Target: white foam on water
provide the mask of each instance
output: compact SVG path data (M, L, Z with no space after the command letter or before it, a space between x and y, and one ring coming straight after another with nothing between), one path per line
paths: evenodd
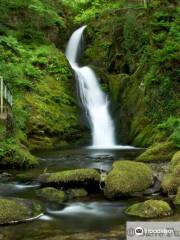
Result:
M87 114L87 117L91 128L92 136L92 147L97 148L109 148L109 146L116 146L115 135L114 124L110 115L109 110L109 102L107 97L105 93L101 89L98 79L94 71L88 66L80 67L78 63L78 59L80 56L82 41L83 33L86 26L83 26L74 32L71 37L68 43L66 51L66 55L69 62L75 73L76 79L78 83L79 88L80 98Z

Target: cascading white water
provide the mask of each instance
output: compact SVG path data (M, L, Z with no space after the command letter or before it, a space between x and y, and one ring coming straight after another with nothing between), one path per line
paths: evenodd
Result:
M114 126L113 122L109 113L108 106L109 104L107 96L103 92L100 87L98 80L95 74L91 68L87 66L83 67L79 67L78 61L81 52L83 32L86 27L85 25L74 32L71 37L68 43L66 51L66 56L69 62L75 73L79 86L80 97L83 105L87 113L87 115L91 128L93 141L92 142L92 147L97 148L110 148L116 146L115 141Z

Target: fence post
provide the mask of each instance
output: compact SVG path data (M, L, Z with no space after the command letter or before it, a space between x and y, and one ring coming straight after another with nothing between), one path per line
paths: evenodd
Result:
M3 113L3 84L4 86L3 82L3 78L4 77L0 76L0 112Z

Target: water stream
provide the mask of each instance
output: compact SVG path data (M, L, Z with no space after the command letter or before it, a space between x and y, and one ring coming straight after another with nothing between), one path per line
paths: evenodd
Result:
M131 199L127 199L111 202L107 200L100 194L92 194L87 197L75 200L71 200L61 205L53 204L47 201L39 199L36 194L36 190L40 188L37 178L45 169L49 172L78 168L90 167L95 168L100 168L107 171L111 169L113 161L119 159L132 159L138 155L140 150L135 149L113 150L103 150L83 149L40 151L35 153L40 160L40 165L38 168L25 171L9 171L12 175L10 178L0 181L0 192L1 196L12 197L17 197L34 200L38 200L45 207L44 215L36 221L12 226L0 227L0 238L2 234L4 240L41 240L52 239L48 237L58 236L57 240L68 239L77 239L74 237L77 233L80 239L87 240L91 239L90 237L97 234L98 236L92 239L102 239L98 237L108 234L108 237L112 230L117 237L113 239L123 239L119 237L120 228L126 223L127 219L131 219L124 214L124 210L133 202Z
M51 151L40 151L35 153L40 160L39 168L20 171L13 170L8 172L12 175L6 179L0 179L0 195L8 197L17 197L39 201L44 207L44 215L35 221L11 226L0 227L0 239L7 240L97 240L102 239L107 240L111 239L116 240L125 240L125 223L130 220L134 221L139 219L125 215L125 209L132 204L144 200L137 197L121 199L117 201L108 201L101 193L97 194L91 194L87 197L70 200L62 204L55 204L38 198L35 191L40 188L38 181L38 176L46 170L48 172L52 172L70 169L87 167L100 168L107 171L112 168L112 164L115 160L128 159L134 159L143 150L137 149L118 149L110 150L88 149L75 149ZM177 212L174 216L170 217L169 221L179 219L179 213ZM166 217L164 221L168 221Z

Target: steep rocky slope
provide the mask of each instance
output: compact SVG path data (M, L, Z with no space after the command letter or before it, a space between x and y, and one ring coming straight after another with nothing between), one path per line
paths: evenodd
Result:
M179 54L179 9L178 1L159 1L154 1L146 8L132 1L121 7L109 8L98 15L84 18L82 22L89 25L86 32L86 49L83 61L92 65L100 77L100 81L109 94L112 100L113 115L116 120L117 136L120 142L128 143L143 147L148 146L154 143L168 140L179 146L180 140L179 132L180 128L179 113L179 86L178 82L179 76L178 64Z
M75 86L73 74L63 52L65 47L66 42L71 32L73 13L60 1L47 1L33 0L29 1L13 0L9 1L3 0L0 4L1 15L0 18L0 48L1 52L0 61L0 73L11 89L13 94L13 129L10 129L10 134L5 134L5 130L3 126L1 127L0 160L0 164L4 166L30 166L37 162L32 155L28 152L28 148L32 149L37 148L49 148L63 146L77 142L81 135L82 130L79 121L79 110L76 103Z

